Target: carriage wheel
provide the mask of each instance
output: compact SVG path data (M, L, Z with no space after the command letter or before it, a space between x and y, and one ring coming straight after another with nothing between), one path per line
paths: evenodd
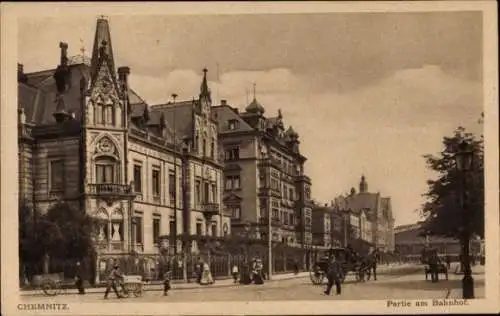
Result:
M119 291L120 296L125 297L123 298L128 298L129 296L129 289L125 287L129 286L128 285L124 285Z
M46 282L45 280L41 286L41 287L45 295L50 296L54 296L58 294L58 288L57 283L51 280L47 280Z
M134 289L133 293L135 297L138 297L142 296L143 292L143 289L141 284L136 284Z
M310 278L313 284L315 285L319 285L323 283L324 275L324 274L321 270L317 270L313 268L309 271L310 273Z

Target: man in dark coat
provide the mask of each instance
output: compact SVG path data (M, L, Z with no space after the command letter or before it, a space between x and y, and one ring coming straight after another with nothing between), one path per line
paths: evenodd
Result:
M333 286L334 283L336 287L336 295L340 295L341 293L341 281L343 272L341 262L337 261L334 255L332 255L329 260L327 271L327 275L328 283L326 290L323 292L327 295L330 295L331 289Z
M83 276L83 270L81 265L79 261L76 263L75 280L75 284L78 290L79 294L83 295L85 292L83 284L84 283Z
M438 256L436 252L434 252L430 255L429 260L429 266L431 274L431 281L434 282L438 282L439 278L438 276L439 260Z
M108 275L107 286L104 296L104 299L107 299L109 293L112 288L118 298L122 298L117 289L117 284L118 286L119 281L123 279L123 276L117 264L115 264L114 267Z

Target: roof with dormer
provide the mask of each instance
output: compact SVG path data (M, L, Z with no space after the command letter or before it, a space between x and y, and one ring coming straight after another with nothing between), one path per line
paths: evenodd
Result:
M254 130L246 121L242 119L237 110L233 108L229 105L222 105L216 106L211 108L213 116L218 123L218 132L222 134L228 133L239 132L249 132ZM234 130L229 130L229 121L234 120L238 122L238 127Z

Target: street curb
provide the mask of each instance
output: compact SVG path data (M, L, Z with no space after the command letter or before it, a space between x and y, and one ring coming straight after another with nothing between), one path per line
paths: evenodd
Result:
M193 286L185 286L176 288L174 283L170 289L176 291L185 290L216 288L234 287L245 286L245 285L238 283L219 284L215 283L211 285L205 285L193 284ZM299 275L295 276L292 276L285 278L266 280L266 282L274 282L293 279L304 278L308 277L308 275ZM144 287L144 292L159 292L163 291L162 284L152 284L159 287L155 288L150 288ZM76 289L72 288L70 293L69 289L63 291L56 296L77 295L78 293ZM98 287L98 291L85 292L86 295L95 294L104 294L106 287ZM24 297L35 296L46 296L42 293L24 293L23 294L21 290L20 296L26 296ZM41 290L32 290L32 292L36 291L38 292ZM184 282L179 284L185 284ZM89 288L92 289L97 289L95 288Z

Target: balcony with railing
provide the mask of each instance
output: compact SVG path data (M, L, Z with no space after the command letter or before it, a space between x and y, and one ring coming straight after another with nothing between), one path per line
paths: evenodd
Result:
M96 248L101 252L108 252L117 253L125 251L125 243L122 241L99 241L101 242L97 242Z
M208 216L219 214L220 209L219 204L215 203L201 203L201 209L202 213Z
M283 225L280 219L276 217L271 217L271 225L273 226L277 226L281 227ZM262 217L259 219L259 223L263 225L268 225L269 223L269 218L267 217Z
M90 194L104 196L129 196L133 194L130 186L128 185L117 184L107 183L96 183L88 185L88 191Z
M270 157L272 158L267 157L260 160L259 165L259 167L267 167L271 166L281 170L282 166L282 165L281 161L275 158Z

